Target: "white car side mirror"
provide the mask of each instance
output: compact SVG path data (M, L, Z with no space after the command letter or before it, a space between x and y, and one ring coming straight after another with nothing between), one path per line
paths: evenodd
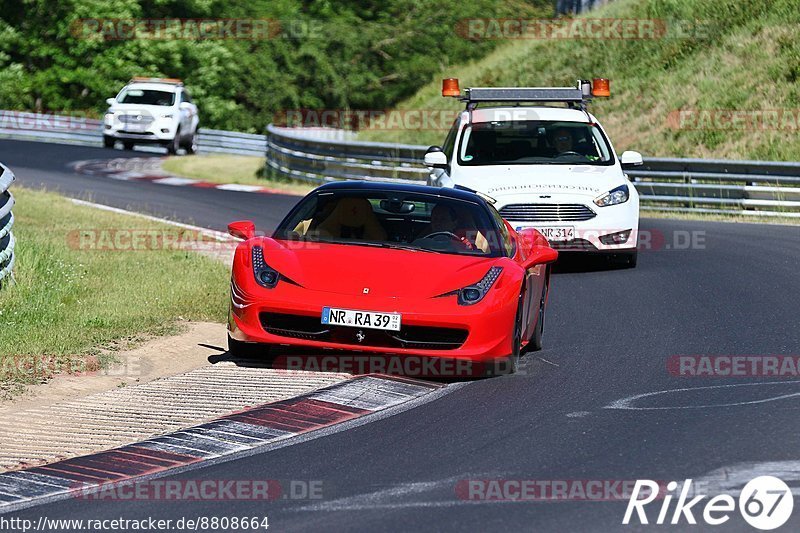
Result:
M628 168L643 165L643 160L642 156L639 152L633 151L624 151L620 157L620 162L623 168Z
M107 97L106 102L109 106L112 106L116 104L117 103L115 98L108 98Z
M179 109L186 110L190 110L191 108L191 104L187 102L181 102L179 105Z
M447 156L443 152L439 151L432 151L425 154L424 159L424 163L427 167L434 168L440 168L445 169L448 165Z

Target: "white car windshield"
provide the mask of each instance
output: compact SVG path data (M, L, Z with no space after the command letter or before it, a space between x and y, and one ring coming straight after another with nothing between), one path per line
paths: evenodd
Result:
M609 165L613 163L613 155L608 143L600 128L592 124L579 122L557 121L497 121L471 124L465 127L460 143L458 153L459 164L463 166L473 166L507 164L568 164Z
M166 91L129 88L131 89L124 90L118 98L118 102L125 104L155 105L158 106L172 106L175 101L175 93Z

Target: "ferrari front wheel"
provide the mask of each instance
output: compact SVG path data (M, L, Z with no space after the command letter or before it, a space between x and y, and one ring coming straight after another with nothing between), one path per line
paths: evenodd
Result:
M498 365L498 374L514 374L517 369L522 351L522 318L523 312L524 292L520 292L518 299L517 311L515 317L512 341L511 352L503 362Z

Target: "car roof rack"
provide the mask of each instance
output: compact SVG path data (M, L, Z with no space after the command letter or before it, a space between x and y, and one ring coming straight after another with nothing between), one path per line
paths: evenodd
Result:
M179 79L175 78L166 78L144 77L134 77L127 83L159 83L172 85L179 86L183 86L183 81Z
M443 80L442 97L455 97L466 103L466 109L471 112L481 103L491 102L498 103L566 103L568 108L575 108L586 111L587 103L595 97L610 97L609 80L604 78L596 78L592 80L578 80L575 87L478 87L466 88L462 96L457 78L448 78Z
M467 88L463 101L468 103L491 102L558 102L579 103L583 102L585 98L580 88L565 88Z

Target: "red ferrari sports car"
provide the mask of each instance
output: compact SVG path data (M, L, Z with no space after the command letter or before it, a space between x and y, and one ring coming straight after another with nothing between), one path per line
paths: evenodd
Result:
M228 322L230 354L237 356L266 354L280 346L297 346L310 350L335 349L374 353L466 360L514 371L521 352L541 349L551 264L559 255L534 228L515 232L486 198L466 189L363 182L338 182L320 186L299 202L278 226L272 237L257 236L253 222L240 221L229 224L229 233L245 240L236 249L232 268L230 313Z

